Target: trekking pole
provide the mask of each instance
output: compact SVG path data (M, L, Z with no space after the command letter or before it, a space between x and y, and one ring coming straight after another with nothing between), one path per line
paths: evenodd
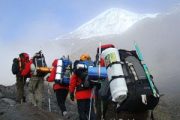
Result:
M50 86L48 81L48 104L49 112L51 112L51 101L50 96L51 92L50 91ZM46 81L49 75L49 73L44 77L44 78Z
M101 41L99 44L99 51L98 51L99 53L99 57L98 62L99 60L99 64L98 67L99 65L98 74L100 79L100 69L101 65L100 67L101 54Z
M98 58L99 64L99 72L98 70L99 78L100 78L100 74L101 70L100 72L101 68L100 70L101 66L100 64L101 56L101 41L99 44L99 52L98 50L99 54L99 60ZM103 120L103 116L104 118L103 113L103 102L104 101L100 100L100 104L101 112L101 120ZM99 80L100 83L100 79Z
M48 84L48 102L49 112L51 112L51 102L50 95L50 91L49 82Z
M21 105L23 103L24 93L25 92L24 89L24 75L22 79L23 91L23 96L20 97L22 97L20 103L21 101Z
M94 97L96 87L93 87L92 90L90 100L90 106L89 113L88 120L90 120L91 116L91 111L92 107L93 95ZM100 70L101 72L100 66L100 62L101 48L101 41L99 44L99 49L98 53L99 51L99 56L98 60L99 64L98 75L100 79ZM101 79L97 80L100 81L100 80Z
M94 87L92 88L92 91L91 91L91 97L90 97L90 109L89 109L89 116L88 116L88 120L90 120L91 117L91 110L93 106L92 105L93 96L94 96ZM91 106L92 106L92 107Z

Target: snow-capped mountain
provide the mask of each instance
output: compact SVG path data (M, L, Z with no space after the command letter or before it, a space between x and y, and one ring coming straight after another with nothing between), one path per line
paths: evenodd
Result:
M113 9L109 9L96 17L88 22L84 24L72 32L62 37L57 38L57 39L64 38L78 38L82 39L85 38L89 38L99 36L109 35L114 34L120 34L124 32L133 25L137 22L145 18L153 18L157 16L157 12L156 14L140 14L134 13L123 9L115 8L111 8Z

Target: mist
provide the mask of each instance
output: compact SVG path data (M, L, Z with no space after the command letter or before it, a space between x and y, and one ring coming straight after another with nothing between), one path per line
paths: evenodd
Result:
M118 48L131 50L135 48L133 48L133 43L135 40L138 44L144 57L145 62L148 66L151 72L154 77L154 81L158 86L162 92L170 91L173 92L177 92L180 90L178 86L180 83L179 77L180 79L180 64L179 60L180 58L180 54L178 50L180 43L180 36L179 32L180 24L180 10L176 9L167 13L159 14L156 18L150 19L150 18L142 20L137 23L122 35L112 35L99 37L95 37L90 39L77 39L55 40L56 35L60 29L60 25L57 24L57 20L54 24L53 23L54 27L48 27L48 24L42 23L42 25L39 25L40 22L35 22L34 25L28 25L30 26L34 26L38 24L39 27L34 27L37 29L32 29L32 27L26 32L27 33L18 39L21 39L14 42L1 42L0 45L1 54L3 59L0 65L1 69L1 73L0 77L1 79L0 84L7 85L11 85L15 83L15 76L12 75L11 70L12 61L14 57L18 57L19 53L23 52L27 52L32 57L35 52L42 50L45 56L48 66L51 66L52 61L56 58L58 58L64 55L69 55L72 60L78 59L81 54L85 52L90 54L93 60L94 60L97 48L100 41L103 44L112 43ZM54 37L51 35L47 35L51 32L55 32ZM26 41L22 39L28 39Z
M54 58L58 57L58 54L59 54L65 50L61 47L59 45L55 51L54 48L53 42L51 43L55 37L62 33L62 29L61 21L58 21L55 16L51 14L47 14L45 15L41 15L35 19L28 21L28 23L22 23L22 24L21 28L14 29L18 31L10 31L9 34L10 37L5 37L1 31L0 34L0 50L1 56L0 69L1 67L0 74L0 84L5 85L10 85L15 84L16 80L14 75L13 75L11 71L12 63L13 58L18 57L20 53L24 52L28 53L31 58L37 51L42 50L46 58L46 59L48 66L51 66L51 63ZM12 37L11 36L12 32L14 32L18 34ZM0 30L3 31L3 25ZM56 50L61 51L58 53Z
M68 41L68 44L71 45L72 52L70 57L78 59L81 54L85 52L90 54L94 60L96 52L96 50L100 42L103 44L111 43L115 45L118 49L122 49L133 50L134 48L133 44L135 40L139 46L144 58L144 62L148 65L150 71L154 77L154 81L157 86L162 94L166 93L171 94L180 94L180 86L179 88L180 80L180 61L179 63L180 55L179 49L180 41L180 35L179 31L180 25L180 9L175 9L166 13L160 14L155 18L148 18L140 21L133 26L127 31L121 35L113 35L98 37L87 39L72 39ZM73 42L73 45L69 44Z
M154 76L155 80L154 80L157 84L162 92L167 92L171 94L174 94L174 92L179 93L180 89L179 87L180 81L180 66L180 61L179 63L180 55L179 50L180 40L180 36L179 31L180 25L179 20L180 22L180 10L178 9L168 13L164 14L160 14L156 19L147 19L143 21L138 23L127 33L122 37L123 40L128 41L137 41L143 53L145 61L148 65L151 71L151 72ZM127 45L128 47L128 43L124 43Z

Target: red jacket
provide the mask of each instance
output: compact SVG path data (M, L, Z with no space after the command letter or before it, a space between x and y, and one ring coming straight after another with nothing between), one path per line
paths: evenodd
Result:
M55 59L52 65L53 67L52 71L51 71L50 75L47 80L49 82L54 82L56 74L57 62L59 60ZM56 83L53 85L53 89L55 90L62 89L69 89L69 87L68 86L64 86Z
M31 72L30 67L32 63L32 61L26 61L25 63L25 67L24 68L21 72L21 76L26 77L24 76L29 77L30 77L30 70Z
M76 74L74 74L71 76L69 88L70 93L74 93L75 90L78 85L80 85L80 84L82 80L79 78L78 77ZM81 91L76 91L75 96L77 100L82 99L90 99L91 98L91 94L92 90L90 87L90 89L80 90Z

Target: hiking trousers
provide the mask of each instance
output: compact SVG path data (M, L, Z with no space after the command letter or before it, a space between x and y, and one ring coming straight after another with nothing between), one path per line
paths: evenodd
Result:
M16 85L17 91L17 95L16 99L18 103L26 102L25 101L25 96L24 93L25 95L24 88L26 82L26 78L20 76L16 76Z
M78 109L79 117L80 120L88 120L90 107L90 99L79 99L81 100L77 100L77 105ZM96 120L96 116L94 110L93 103L94 105L94 100L92 100L91 105L91 109L90 120Z
M61 112L62 114L65 110L66 111L65 101L68 94L68 90L66 89L58 89L56 90L55 90L57 101L59 107L60 107Z
M29 82L29 99L31 103L35 106L39 106L37 107L42 108L43 96L44 84L43 77L38 77L35 76L31 77L31 78Z

